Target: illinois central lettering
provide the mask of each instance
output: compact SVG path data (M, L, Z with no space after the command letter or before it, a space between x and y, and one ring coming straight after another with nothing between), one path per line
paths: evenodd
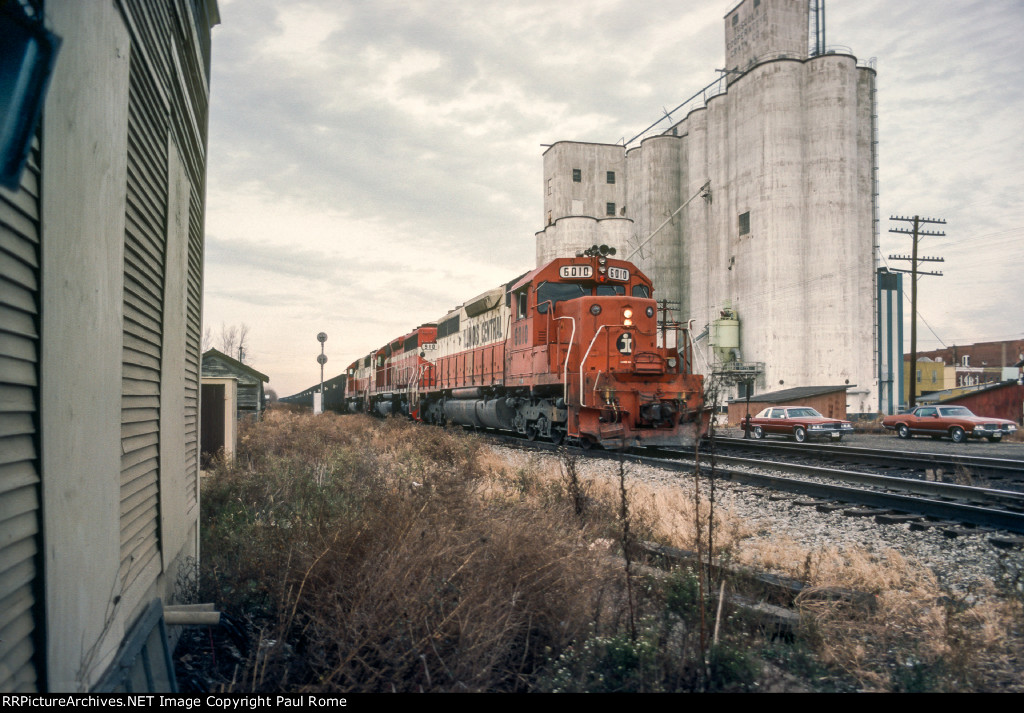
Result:
M465 333L465 344L467 348L472 348L495 340L501 338L502 324L500 316L496 316L492 318L467 327Z

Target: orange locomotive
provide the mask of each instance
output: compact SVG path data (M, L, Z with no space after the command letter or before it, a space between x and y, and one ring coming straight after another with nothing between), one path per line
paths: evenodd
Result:
M586 446L596 444L611 448L652 445L692 445L702 410L702 377L691 372L689 334L675 327L681 348L659 346L658 308L650 280L631 263L611 258L615 250L596 246L577 258L561 258L470 300L441 318L389 343L349 367L346 399L349 410L386 414L399 413L430 423L451 423L519 432L532 439L542 437L558 443L568 436ZM668 342L668 327L661 327L661 344Z

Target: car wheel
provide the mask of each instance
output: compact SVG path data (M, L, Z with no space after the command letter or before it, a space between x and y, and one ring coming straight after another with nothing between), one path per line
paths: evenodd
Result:
M957 427L953 427L950 432L950 436L951 440L955 443L963 443L966 439L966 434L963 428Z
M910 433L909 428L904 424L898 425L897 431L898 437L902 439L906 439L910 438Z
M755 426L753 430L753 435L755 439L765 439L765 434L764 429L760 426Z
M801 443L805 442L806 438L806 430L802 427L796 427L794 430L794 437L797 442Z

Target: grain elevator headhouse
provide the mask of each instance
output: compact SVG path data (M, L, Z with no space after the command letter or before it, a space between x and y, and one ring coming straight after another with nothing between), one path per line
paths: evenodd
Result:
M537 235L537 264L605 243L653 277L658 298L679 303L675 318L694 321L699 369L724 375L733 384L726 393L736 397L751 381L754 394L801 386L847 386L849 413L875 413L878 407L875 323L876 201L875 71L870 62L860 62L849 49L824 46L824 0L744 0L724 16L726 70L694 82L692 96L637 136L618 144L558 141L544 152L544 227ZM737 348L715 349L713 324L726 312L739 324Z

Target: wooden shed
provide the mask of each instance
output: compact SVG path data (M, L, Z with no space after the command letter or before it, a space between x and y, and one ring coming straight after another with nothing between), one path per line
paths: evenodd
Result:
M232 378L237 381L236 411L238 419L246 418L259 419L265 405L264 383L270 381L268 376L215 349L210 349L202 355L202 375L204 382L209 378L219 379Z
M854 385L839 385L837 386L820 386L798 387L767 393L752 395L749 404L749 412L752 416L769 406L809 406L828 418L847 419L846 390ZM737 399L728 402L728 426L739 426L747 413L747 400Z
M933 394L934 403L963 405L977 415L1012 420L1024 426L1024 386L1017 381L1007 381L998 384L986 385L969 392L943 398L943 394Z

